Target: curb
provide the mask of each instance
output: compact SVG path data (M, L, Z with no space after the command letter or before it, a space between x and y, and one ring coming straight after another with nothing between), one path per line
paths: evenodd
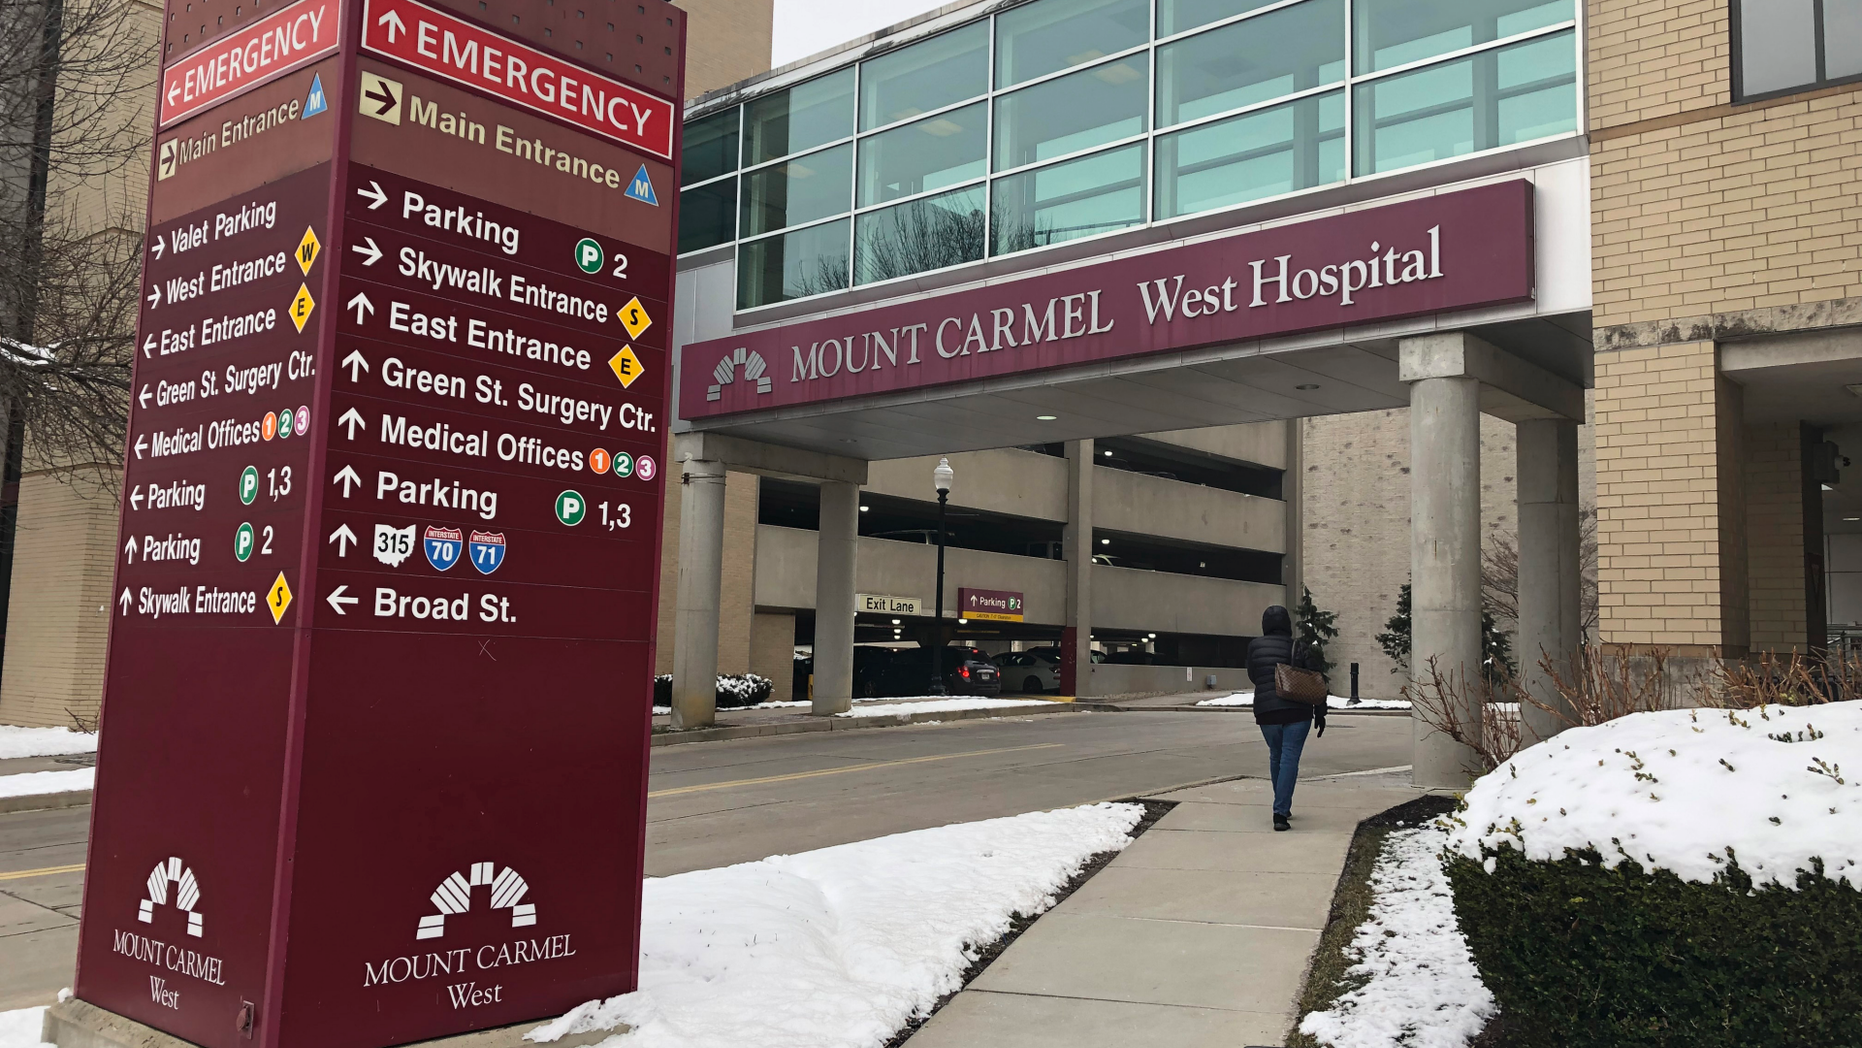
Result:
M1092 707L1109 711L1124 712L1183 712L1206 713L1252 713L1252 706L1215 706L1175 705L1136 707L1093 703ZM1347 707L1328 710L1328 716L1341 715L1354 716L1393 716L1410 717L1410 711L1397 709L1354 709Z
M828 718L807 721L713 727L683 731L655 731L651 738L651 747L795 734L891 727L926 722L1050 715L1079 711L1092 711L1095 707L1089 704L1053 703L1042 707L1013 707L904 714L890 717Z
M92 804L92 790L80 790L49 793L0 797L0 815L21 812L70 808Z

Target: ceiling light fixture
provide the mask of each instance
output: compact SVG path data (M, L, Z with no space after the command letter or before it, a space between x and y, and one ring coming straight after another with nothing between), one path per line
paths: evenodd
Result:
M866 512L870 511L870 506L863 505L859 507L859 512Z
M1109 545L1111 539L1107 538L1101 538L1101 545Z
M1052 421L1057 420L1057 416L1049 414L1043 414L1035 416L1037 421Z

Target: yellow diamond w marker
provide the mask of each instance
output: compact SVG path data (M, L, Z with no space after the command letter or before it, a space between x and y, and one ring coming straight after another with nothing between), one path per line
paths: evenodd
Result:
M607 361L624 388L630 387L644 372L644 367L635 354L630 345L624 345L622 349Z
M267 594L267 603L276 624L281 622L282 618L292 601L292 594L284 575L281 571Z
M295 257L303 273L307 276L311 267L320 252L320 242L315 233L313 228L307 226L304 234L297 248Z
M638 298L634 297L617 311L617 316L631 338L638 338L653 322Z
M298 333L302 333L315 306L315 302L306 285L301 284L299 290L290 304L289 313Z

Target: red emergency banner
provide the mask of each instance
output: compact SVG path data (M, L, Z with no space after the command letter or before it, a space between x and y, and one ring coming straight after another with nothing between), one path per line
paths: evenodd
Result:
M564 121L587 131L670 161L677 108L671 103L412 0L364 0L362 48L439 77L489 93L502 100Z
M342 17L341 0L300 0L293 4L230 36L180 59L163 71L160 126L164 128L211 106L216 105L336 51Z

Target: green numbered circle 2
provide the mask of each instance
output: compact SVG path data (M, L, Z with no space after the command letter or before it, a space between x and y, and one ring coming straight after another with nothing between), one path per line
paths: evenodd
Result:
M623 452L617 452L614 456L612 467L613 474L618 478L624 479L630 477L634 470L635 461L631 454Z
M278 418L278 435L279 439L289 438L293 433L294 416L292 411L288 409L279 413Z
M581 494L573 490L565 490L557 496L555 503L555 513L559 522L567 526L579 524L586 514L586 503Z
M604 258L604 250L598 242L591 238L583 238L575 245L574 256L577 267L586 274L593 275L599 273L602 267Z
M236 531L234 552L237 559L241 562L247 561L254 551L255 541L254 529L250 523L241 523Z
M240 475L238 492L241 503L249 506L255 500L259 484L259 475L255 466L247 466Z

